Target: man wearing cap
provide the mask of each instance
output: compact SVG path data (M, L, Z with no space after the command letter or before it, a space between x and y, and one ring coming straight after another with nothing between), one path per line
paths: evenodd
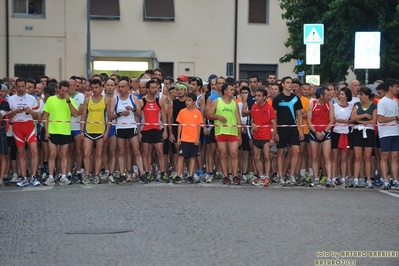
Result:
M180 75L177 79L178 82L181 83L187 83L189 82L189 78L185 75Z
M170 123L168 124L169 134L169 141L173 143L175 146L175 150L173 156L174 165L177 165L177 158L178 160L177 152L175 152L179 150L179 146L176 141L177 141L178 126L172 126L172 124L179 124L176 120L180 111L185 108L186 108L186 98L188 89L187 85L183 83L179 83L178 85L177 83L175 90L177 94L177 98L172 101L168 109L168 114L167 116ZM195 176L194 179L196 178Z

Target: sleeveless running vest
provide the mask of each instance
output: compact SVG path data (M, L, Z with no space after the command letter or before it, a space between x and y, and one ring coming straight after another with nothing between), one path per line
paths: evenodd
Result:
M323 105L319 105L315 99L313 102L314 105L312 111L312 123L317 132L320 132L324 130L329 123L330 121L330 109L329 102L328 102Z
M86 125L86 132L90 134L103 134L105 131L106 106L105 102L105 98L103 95L101 98L98 102L94 102L92 98L92 96L90 96L87 108L87 114L86 121L89 122L101 122L96 124L88 123Z
M223 98L219 98L217 99L218 103L215 114L218 115L225 117L227 121L226 124L230 127L224 127L222 122L218 120L214 120L215 128L215 134L216 136L224 134L227 135L231 135L238 136L238 132L236 114L236 103L233 99L229 104L223 103L225 102L221 99Z
M143 100L142 119L142 123L143 123L141 131L147 131L153 129L157 130L161 130L161 109L158 98L153 102L148 102L144 97ZM149 125L145 123L150 123Z
M116 129L129 128L137 128L137 126L134 113L130 111L128 116L121 116L117 118L117 120ZM115 114L116 113L122 112L128 110L125 108L129 106L135 108L136 108L136 105L131 94L129 94L128 98L124 100L121 100L119 96L116 96L115 110Z

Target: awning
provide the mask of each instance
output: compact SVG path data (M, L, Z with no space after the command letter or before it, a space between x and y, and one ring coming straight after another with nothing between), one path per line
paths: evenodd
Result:
M142 58L151 59L152 63L152 68L154 68L158 67L158 61L155 52L150 50L91 50L91 58L97 60L99 59L106 60L107 58L115 60L122 59L120 60L138 59Z

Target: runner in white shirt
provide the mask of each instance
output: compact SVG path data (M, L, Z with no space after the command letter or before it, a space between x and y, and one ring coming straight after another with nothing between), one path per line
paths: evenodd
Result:
M85 98L84 94L77 92L77 86L78 84L76 80L72 79L68 80L69 86L69 94L71 98L75 101L76 106L78 109L78 116L76 117L71 116L71 133L73 140L69 145L68 164L67 168L68 172L67 175L68 179L72 182L72 176L71 172L75 162L77 165L76 170L76 174L75 178L77 183L81 183L82 179L82 174L85 172L82 166L83 154L83 147L82 142L80 136L80 123L83 105Z
M399 187L398 178L398 174L399 136L399 114L398 101L392 97L397 94L399 89L399 81L394 79L387 79L385 83L385 91L387 91L386 95L378 102L377 109L378 130L380 139L381 151L381 174L384 184L383 189L387 191L390 187L388 176L388 163L390 156L392 160L390 160L391 167L390 172L394 180L393 183L393 188L398 189Z
M36 174L38 166L38 157L37 140L34 121L38 118L39 105L36 99L32 96L26 93L26 80L20 77L16 82L17 93L8 99L11 110L9 117L13 123L13 134L18 152L18 158L22 177L16 185L21 187L30 185L39 186L40 182L36 179ZM27 168L25 144L29 145L30 155L30 169L32 175L30 181L27 178Z

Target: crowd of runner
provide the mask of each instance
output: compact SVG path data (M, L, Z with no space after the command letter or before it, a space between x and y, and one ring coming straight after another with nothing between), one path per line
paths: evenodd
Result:
M246 183L267 187L273 182L283 186L311 186L398 189L399 116L399 81L394 79L378 81L370 86L361 86L358 80L317 86L289 77L277 80L276 75L270 73L264 82L254 75L246 79L236 80L211 74L205 82L199 77L189 78L183 74L176 79L163 76L163 70L156 68L134 78L116 75L94 74L90 80L74 75L68 80L58 81L45 76L32 79L17 77L3 79L0 92L1 134L0 155L0 185L15 183L18 187L77 183L86 184L138 182L211 183L219 178L224 185Z

